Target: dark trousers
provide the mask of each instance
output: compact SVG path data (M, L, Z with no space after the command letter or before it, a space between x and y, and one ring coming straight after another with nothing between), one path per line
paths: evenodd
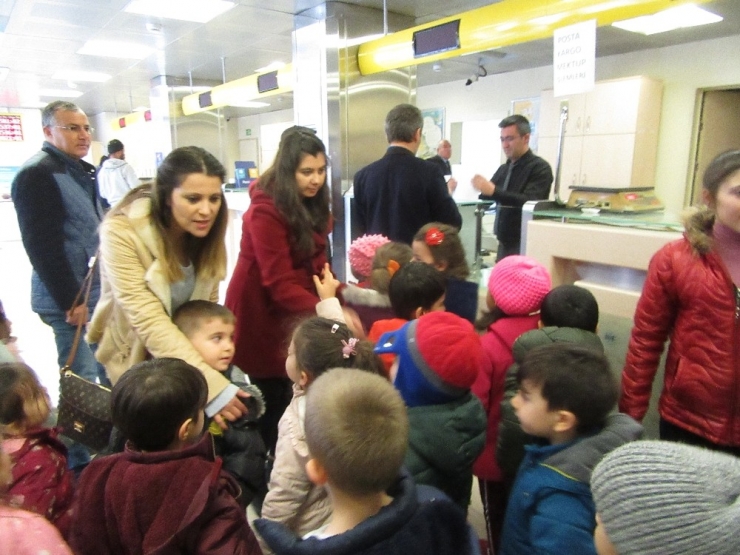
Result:
M489 555L495 554L499 549L502 530L510 488L508 484L504 482L489 481L478 479L480 493L485 517L487 534L489 549Z
M264 397L266 410L259 422L260 432L266 447L269 452L274 456L278 433L278 425L279 421L292 398L292 381L287 378L252 378L251 380L261 391Z
M659 424L659 432L661 440L672 441L705 448L730 454L735 456L740 457L740 447L736 447L720 445L710 441L707 439L688 431L661 418Z
M513 242L506 242L499 240L497 252L496 261L497 262L504 258L508 256L520 254L520 246L521 246L519 241Z

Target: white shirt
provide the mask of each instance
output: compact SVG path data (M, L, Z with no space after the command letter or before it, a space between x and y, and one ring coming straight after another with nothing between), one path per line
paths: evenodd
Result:
M99 189L101 197L105 198L111 206L115 205L128 191L138 185L138 179L132 166L124 160L110 158L103 163L98 174L98 179Z

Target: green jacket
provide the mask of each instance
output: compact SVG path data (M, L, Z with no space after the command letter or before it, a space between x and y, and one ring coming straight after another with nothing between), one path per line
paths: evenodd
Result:
M519 363L524 357L528 351L542 345L561 342L574 343L597 350L603 353L604 349L601 340L595 333L575 328L551 326L523 333L515 342L513 346L514 364L508 369L505 380L505 389L501 407L501 418L496 455L498 463L506 480L510 482L514 479L520 464L525 454L524 446L528 444L537 444L546 445L547 441L529 435L522 431L519 421L511 404L511 400L516 394L519 388L516 378Z
M487 418L481 402L469 392L461 398L447 404L422 406L408 409L409 423L409 447L404 463L417 484L423 484L433 486L441 490L466 511L469 503L472 486L472 465L484 447Z

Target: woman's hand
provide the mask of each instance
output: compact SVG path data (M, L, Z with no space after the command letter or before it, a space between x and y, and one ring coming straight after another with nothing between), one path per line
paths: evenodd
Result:
M213 418L220 428L224 430L228 429L227 421L236 421L242 416L247 414L248 410L240 399L245 399L251 397L250 394L240 389L237 392L236 396L229 401Z
M331 298L336 296L336 292L340 285L340 281L335 278L328 263L326 263L322 271L320 279L316 274L312 277L320 300Z

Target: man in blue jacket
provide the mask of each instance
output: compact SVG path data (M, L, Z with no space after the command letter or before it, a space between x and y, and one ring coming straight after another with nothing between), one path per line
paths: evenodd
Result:
M456 204L450 194L442 174L435 166L415 156L420 145L423 119L419 108L409 104L399 104L386 115L385 130L389 146L384 157L359 170L354 177L354 191L357 225L360 234L382 234L395 241L411 244L414 235L424 225L431 222L441 222L460 228L463 221Z
M89 152L92 131L86 114L73 103L55 100L42 110L42 122L45 141L41 150L25 163L13 181L11 191L24 246L33 267L31 294L31 307L54 332L60 367L64 364L71 350L77 324L86 323L99 297L99 278L94 279L88 305L73 303L88 270L88 265L98 248L98 229L103 213L98 194L94 166L81 159ZM106 376L85 341L81 340L72 366L73 372L93 382ZM76 460L71 451L69 463L71 468L86 461Z

